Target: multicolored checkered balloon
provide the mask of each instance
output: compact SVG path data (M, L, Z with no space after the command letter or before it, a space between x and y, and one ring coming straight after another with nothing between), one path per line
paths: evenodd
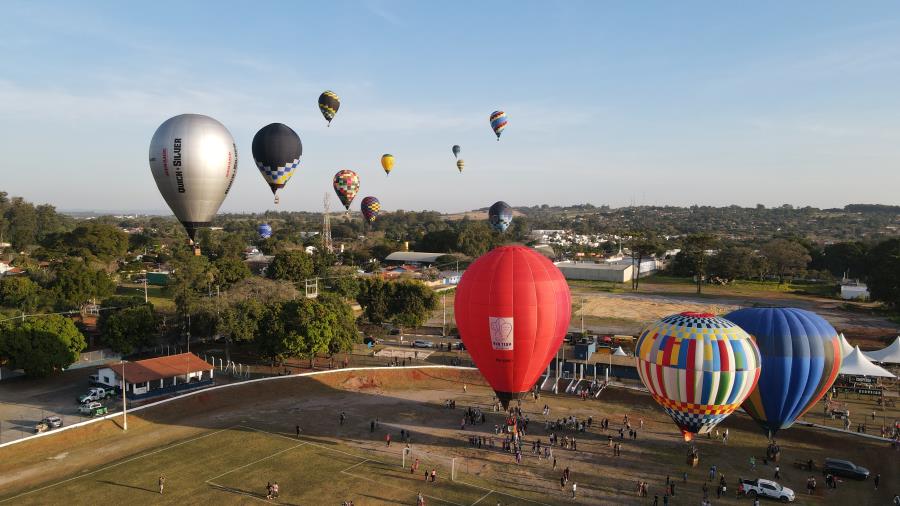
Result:
M637 341L635 352L637 369L642 381L653 397L672 418L681 430L685 440L690 441L694 434L706 434L740 406L756 386L760 373L760 353L752 337L733 322L710 314L687 312L668 316L646 327Z
M376 197L368 196L361 201L361 211L364 218L369 222L374 222L380 213L381 207L380 201Z
M360 183L359 177L354 171L345 169L336 173L333 179L333 186L337 195L344 206L348 210L359 189Z

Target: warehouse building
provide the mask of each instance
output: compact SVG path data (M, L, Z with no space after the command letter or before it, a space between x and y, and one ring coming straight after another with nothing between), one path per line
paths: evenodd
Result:
M564 261L555 263L566 279L582 280L610 281L623 283L631 281L635 267L629 264L622 264L583 262Z

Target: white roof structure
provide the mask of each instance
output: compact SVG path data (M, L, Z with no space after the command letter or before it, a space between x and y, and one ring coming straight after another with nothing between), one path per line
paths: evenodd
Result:
M863 354L857 345L851 353L844 358L839 374L861 376L886 377L895 377L892 373L873 363Z
M623 350L621 346L619 346L613 351L612 355L615 356L627 356L627 353Z
M384 261L397 262L424 263L435 263L439 257L446 255L446 253L414 252L415 251L401 251L397 252L394 252L388 255Z
M892 344L880 350L868 352L864 352L864 355L871 360L875 362L894 364L900 364L900 337L897 337Z
M839 335L840 344L842 352L842 357L846 357L854 351L854 347L848 343L842 332Z

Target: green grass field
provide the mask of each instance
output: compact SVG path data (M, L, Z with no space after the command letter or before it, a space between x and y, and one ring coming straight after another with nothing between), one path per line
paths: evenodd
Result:
M266 483L279 482L280 496L275 502L282 504L339 504L345 500L353 500L357 504L415 504L416 492L421 492L430 504L470 505L477 504L543 504L540 496L526 497L490 488L478 477L458 469L456 482L449 480L451 459L416 453L411 458L420 458L420 470L413 475L401 465L401 444L365 452L306 437L297 438L248 426L241 425L215 431L125 459L31 491L1 500L4 504L142 504L160 502L175 504L250 504L260 501L266 502ZM423 469L437 469L437 481L433 484L423 480ZM157 483L160 475L165 477L164 495L159 495Z

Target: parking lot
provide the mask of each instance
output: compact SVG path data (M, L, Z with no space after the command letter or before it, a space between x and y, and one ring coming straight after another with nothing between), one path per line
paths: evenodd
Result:
M73 424L89 419L78 411L77 397L88 392L89 386L89 376L95 373L96 366L71 370L48 378L36 380L19 377L0 382L0 443L8 442L34 433L34 426L45 417L55 415L61 417L64 426ZM101 402L112 412L121 409L121 398L116 397Z

